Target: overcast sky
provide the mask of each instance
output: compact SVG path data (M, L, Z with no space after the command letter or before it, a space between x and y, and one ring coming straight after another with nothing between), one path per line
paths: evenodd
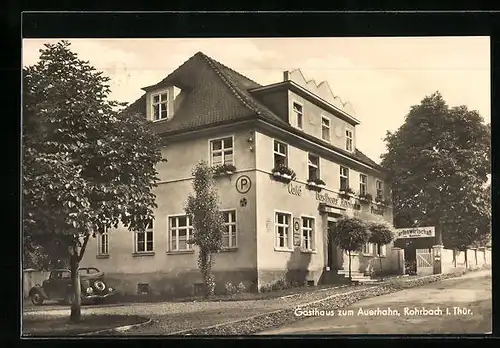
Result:
M387 130L394 131L401 125L411 106L418 104L427 95L439 90L449 106L464 105L479 112L490 123L490 37L429 37L425 38L336 38L190 39L70 39L72 50L111 78L112 99L132 103L142 95L141 87L148 86L158 82L198 51L202 52L263 85L282 81L283 71L300 68L307 79L314 79L317 83L327 80L334 94L351 103L355 111L355 117L362 122L357 128L357 147L378 163L385 148L383 140ZM39 49L46 43L54 43L58 41L53 39L23 39L23 66L35 64L39 57Z

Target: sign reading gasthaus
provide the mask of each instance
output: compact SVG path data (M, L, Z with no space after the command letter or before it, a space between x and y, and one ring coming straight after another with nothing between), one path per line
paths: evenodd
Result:
M417 238L434 237L435 235L435 227L431 226L433 227L423 227L405 228L395 229L396 233L397 239L406 238Z

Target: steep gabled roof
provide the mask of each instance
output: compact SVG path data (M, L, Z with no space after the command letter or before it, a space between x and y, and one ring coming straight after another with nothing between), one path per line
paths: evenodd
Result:
M308 135L292 126L274 113L248 91L262 86L203 53L198 52L160 82L154 85L143 88L146 92L174 84L183 90L179 110L171 120L156 122L153 127L154 131L160 134L178 133L204 127L212 126L254 118L263 120L297 134ZM321 145L331 148L336 151L356 159L361 162L380 170L380 166L357 149L353 154L331 145L321 143ZM131 105L124 111L144 115L146 110L146 98L145 94Z

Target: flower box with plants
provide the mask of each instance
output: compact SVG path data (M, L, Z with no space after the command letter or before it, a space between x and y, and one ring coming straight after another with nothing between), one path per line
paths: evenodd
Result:
M371 203L373 199L373 196L369 193L360 193L359 196L358 195L360 201L364 203Z
M308 179L307 183L307 187L312 190L315 190L320 191L324 188L326 187L326 182L319 178L314 178L316 179Z
M213 167L213 170L214 176L233 175L236 170L236 168L234 165L230 164L220 164L222 165L217 165Z
M345 188L340 188L339 192L339 196L343 199L345 199L347 200L354 196L354 191L349 187Z
M381 196L377 196L375 199L375 202L381 205L385 205L387 206L391 205L391 204L390 200L385 199Z
M283 181L288 182L292 181L295 177L296 176L295 172L291 169L284 165L280 165L272 169L272 175L275 179Z

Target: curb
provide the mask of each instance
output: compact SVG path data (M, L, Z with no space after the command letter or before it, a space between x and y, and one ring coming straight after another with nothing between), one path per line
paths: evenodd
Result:
M85 336L98 335L105 334L122 333L128 331L128 330L147 326L152 324L153 323L153 319L151 317L150 319L144 322L136 324L122 326L109 329L100 330L86 333L79 334L78 336Z
M170 335L183 335L188 336L209 335L213 334L218 335L231 335L231 333L210 333L211 329L224 328L230 331L234 331L234 327L231 327L232 324L242 324L249 323L255 319L267 319L274 314L282 313L285 314L291 310L293 313L293 309L285 308L259 314L245 318L222 323L206 327L183 330L167 334ZM431 275L415 278L401 284L410 283L409 286L395 288L379 294L372 295L354 300L354 302L343 305L340 308L348 306L367 298L372 298L391 293L402 291L408 289L422 286L436 282L459 278L469 273L485 269L475 269L464 272ZM368 291L372 291L377 289L391 287L391 281L389 280L369 287L364 289L354 290L346 293L336 294L317 300L297 305L296 307L301 308L316 304L321 304L337 297L343 297ZM254 332L245 332L240 334L252 334L263 331L275 326L275 325L262 324L264 325ZM430 280L430 282L423 284L417 284L411 285L412 281L418 281L423 281ZM280 323L279 326L286 324L287 323ZM295 320L301 320L297 318Z

